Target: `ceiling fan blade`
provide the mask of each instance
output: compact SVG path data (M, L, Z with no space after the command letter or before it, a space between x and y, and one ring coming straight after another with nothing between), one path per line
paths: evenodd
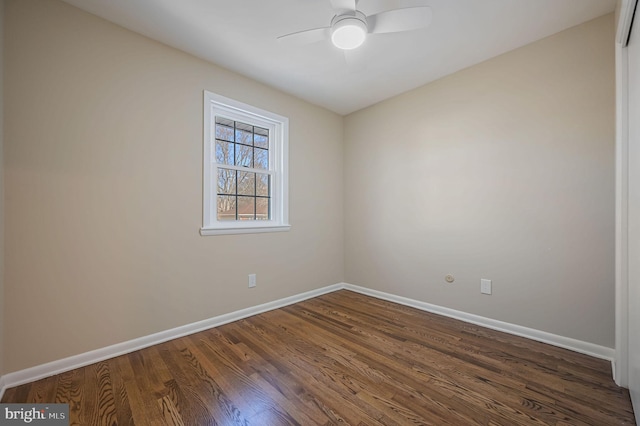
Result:
M306 45L322 41L328 39L330 35L329 28L319 28L308 30L301 31L281 36L277 38L280 43L293 46L299 46Z
M407 31L423 28L427 27L431 22L432 12L431 8L427 6L412 7L396 9L368 16L367 22L370 33L387 33Z
M330 0L332 5L333 9L348 10L355 10L357 1L355 0Z

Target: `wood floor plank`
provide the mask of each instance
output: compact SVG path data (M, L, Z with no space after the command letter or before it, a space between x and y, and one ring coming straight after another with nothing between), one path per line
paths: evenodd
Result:
M617 387L611 378L611 366L607 361L389 302L341 290L118 357L7 390L1 402L69 403L71 425L166 425L189 426L218 425L424 425L635 425L628 390Z
M181 416L172 398L168 394L158 400L160 406L165 423L173 426L185 426Z
M244 349L251 361L251 368L254 372L250 376L252 383L259 387L276 409L268 409L269 416L281 417L275 413L282 410L292 416L294 424L298 423L303 425L324 424L328 422L329 418L317 404L310 392L296 376L283 374L268 362L243 343L239 343Z
M320 371L309 371L308 365L304 361L302 353L294 350L292 345L273 345L273 338L264 327L270 320L265 320L263 325L257 322L254 318L243 321L246 329L239 332L247 338L247 343L254 351L270 361L275 360L280 364L280 372L290 375L295 371L298 378L302 380L305 387L310 389L308 396L314 403L331 421L352 424L356 419L351 417L359 411L348 398L350 394L339 394L334 390L340 386L326 379ZM250 335L257 334L263 336L261 340L251 341ZM334 409L337 403L336 398L341 398L341 410ZM361 412L360 417L369 417L366 413Z
M27 399L29 403L37 404L50 402L55 399L56 390L57 386L58 378L54 376L37 381L33 383L29 392Z
M182 420L186 424L215 423L207 406L207 402L210 397L204 385L200 381L196 379L197 375L193 372L188 371L189 367L183 357L180 351L177 347L172 347L172 350L162 351L162 356L164 361L172 372L174 378L166 382L165 385L171 400ZM188 370L184 373L183 368Z
M117 358L115 358L108 361L110 371L112 372L111 376L114 399L114 403L117 417L116 421L117 425L122 426L134 425L135 424L125 383L122 375L116 373L119 371L119 362Z
M113 373L121 379L126 393L131 411L132 424L144 426L149 425L166 425L160 409L157 405L157 401L153 392L145 386L147 378L145 374L135 374L132 364L133 354L129 354L112 359L114 367ZM122 415L127 417L127 412Z

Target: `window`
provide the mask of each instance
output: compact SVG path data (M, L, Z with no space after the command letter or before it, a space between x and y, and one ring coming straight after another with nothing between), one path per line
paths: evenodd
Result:
M288 223L288 119L284 117L205 91L204 96L204 190L202 235L287 231L291 227Z

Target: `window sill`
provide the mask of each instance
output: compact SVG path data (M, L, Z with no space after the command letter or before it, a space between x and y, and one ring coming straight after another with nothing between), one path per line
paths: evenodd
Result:
M268 233L275 232L285 232L290 231L291 225L268 225L270 226L248 227L236 227L214 228L201 228L199 233L203 236L218 235L243 234Z

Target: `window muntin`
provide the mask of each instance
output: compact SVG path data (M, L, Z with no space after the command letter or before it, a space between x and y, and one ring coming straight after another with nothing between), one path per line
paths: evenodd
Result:
M288 119L212 93L205 91L205 123L204 148L205 154L204 175L204 199L203 226L201 230L202 235L254 232L266 232L288 230L288 181L287 177L288 145Z

